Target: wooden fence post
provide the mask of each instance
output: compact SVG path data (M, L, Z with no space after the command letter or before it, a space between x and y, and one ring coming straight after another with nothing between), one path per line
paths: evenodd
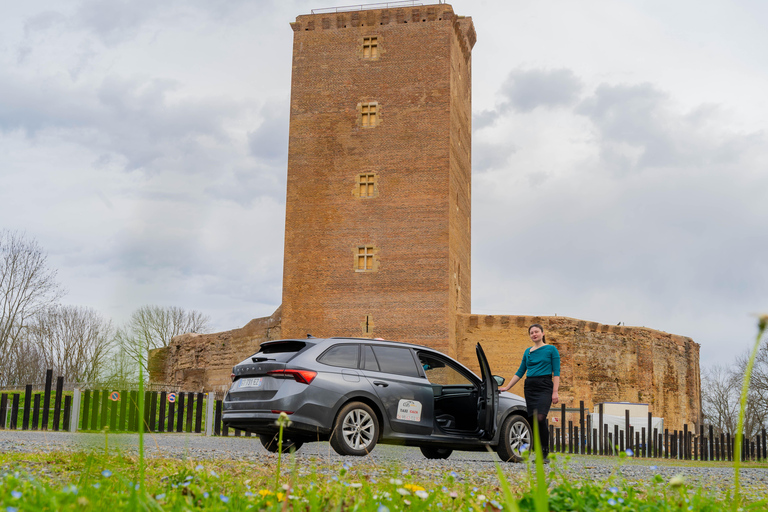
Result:
M206 436L213 436L214 417L214 402L212 393L208 393L207 405L206 410Z
M32 415L31 426L32 430L38 430L39 428L40 415L41 395L38 393L34 395L33 415Z
M101 392L100 390L93 390L91 399L92 403L90 423L90 430L94 431L99 430L99 411Z
M42 429L40 430L47 431L48 429L49 414L52 382L52 376L53 370L49 368L46 372L45 390L43 410Z
M88 430L89 417L90 407L90 400L91 390L86 389L83 394L83 397L81 430Z
M69 431L70 429L70 418L71 412L72 396L68 395L65 398L64 402L63 419L62 430Z
M24 408L22 424L22 430L29 430L30 415L31 409L32 384L28 384L25 388L24 399Z
M222 404L220 400L215 400L215 406L214 429L214 435L217 436L221 435L221 424ZM209 400L212 399L209 395Z
M16 430L17 426L19 407L20 395L17 393L13 395L11 418L10 427L11 430Z
M159 414L158 427L157 429L160 433L165 431L166 402L167 392L165 391L161 391L159 398Z
M120 396L121 396L120 403L120 419L116 429L119 431L125 431L127 428L126 423L128 407L128 404L130 400L130 393L126 390L122 390Z
M562 447L562 453L565 453L566 439L566 407L565 403L561 403L561 425Z
M202 431L203 405L205 395L203 392L197 392L197 411L195 425L195 433L201 433ZM214 399L215 395L210 393L208 396L209 399Z
M175 402L168 402L168 419L167 430L169 433L174 431L175 408ZM178 400L178 393L177 398Z
M176 427L176 431L180 433L183 431L184 413L184 400L185 392L178 392L178 414Z
M75 388L73 393L72 414L69 429L72 432L76 432L78 428L78 422L80 414L80 405L81 393L79 388Z
M5 392L0 395L0 429L6 429L7 414L7 410L8 396Z
M625 409L625 438L626 448L630 448L631 442L630 419L630 414L629 409ZM621 448L624 452L625 448Z
M584 403L583 399L580 403L580 416L579 433L580 431L579 440L579 449L576 453L584 454L586 449L584 440L585 432L585 416Z
M606 455L605 450L605 439L603 435L604 429L604 420L603 403L598 404L598 417L600 434L599 439L599 455Z
M655 443L655 439L651 441L652 427L652 413L648 412L648 420L647 435L648 437L647 450L646 452L648 457L652 457L653 453L652 448Z
M64 378L63 376L58 376L56 386L56 395L54 409L54 414L53 427L54 431L59 431L60 427L61 413L62 401Z
M187 417L186 432L192 432L194 428L193 421L194 406L195 394L191 392L188 394ZM198 402L202 402L199 393L197 397Z

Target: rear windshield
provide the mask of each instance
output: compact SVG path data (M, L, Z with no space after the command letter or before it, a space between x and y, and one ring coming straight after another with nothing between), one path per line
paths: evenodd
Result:
M285 362L289 361L300 352L307 347L307 343L300 341L290 340L275 342L268 342L261 345L259 352L252 357L253 360Z

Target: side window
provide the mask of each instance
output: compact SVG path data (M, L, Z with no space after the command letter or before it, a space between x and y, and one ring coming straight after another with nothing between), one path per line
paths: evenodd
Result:
M382 372L414 377L421 377L418 369L409 349L393 347L378 346L374 346L373 349Z
M376 371L380 371L379 366L374 355L373 351L371 346L367 345L363 347L363 361L361 366L365 370Z
M426 376L430 383L445 386L455 385L468 386L474 386L474 383L470 381L466 375L447 361L433 357L427 354L419 353L419 359L425 372Z
M331 348L321 355L317 360L322 363L327 365L348 368L358 368L359 349L359 345L355 344L341 344Z

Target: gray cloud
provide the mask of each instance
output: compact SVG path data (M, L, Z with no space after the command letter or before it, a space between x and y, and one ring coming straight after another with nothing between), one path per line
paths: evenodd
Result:
M161 80L128 80L111 77L101 82L96 89L56 83L34 83L0 79L0 129L6 132L21 129L31 137L37 136L41 130L54 130L59 137L100 152L100 162L110 161L110 155L115 155L127 171L160 172L171 169L187 172L200 172L217 165L215 145L233 144L225 128L228 122L243 115L248 106L236 101L213 97L202 99L169 100L169 94L178 87L174 82Z
M482 111L473 116L473 126L476 131L491 126L503 115L511 111L526 113L530 112L539 107L545 107L554 108L571 106L577 102L583 88L583 83L571 70L567 69L546 70L542 69L524 70L519 69L511 71L499 89L499 95L503 100L495 109Z
M539 69L531 70L515 70L511 72L506 80L502 85L500 91L501 95L507 98L512 108L519 112L529 112L538 107L561 107L573 105L578 99L583 87L582 81L569 69L544 70Z
M601 85L577 107L576 112L590 119L599 133L602 157L611 166L620 171L652 167L699 166L733 163L761 140L757 134L731 134L717 127L718 108L712 105L703 105L686 114L678 113L670 96L648 83L636 85Z
M263 121L256 129L248 134L249 146L252 155L258 158L265 158L271 160L286 160L288 151L289 109L287 102L267 103L261 110Z

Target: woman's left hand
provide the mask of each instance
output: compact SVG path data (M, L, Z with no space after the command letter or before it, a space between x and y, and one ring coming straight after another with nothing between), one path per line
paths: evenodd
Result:
M552 403L554 404L558 404L559 400L558 392L556 391L554 391L552 397Z

